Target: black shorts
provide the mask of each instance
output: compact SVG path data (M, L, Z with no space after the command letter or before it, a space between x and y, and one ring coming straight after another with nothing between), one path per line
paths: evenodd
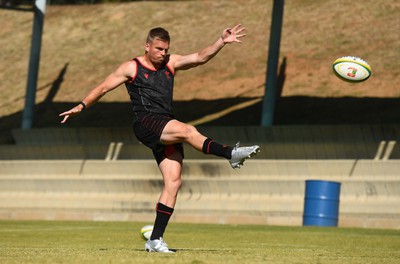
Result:
M172 116L168 116L160 114L148 113L136 113L135 116L133 127L134 132L138 140L151 149L156 160L158 165L166 158L177 152L181 153L182 157L184 156L182 143L178 143L171 145L165 145L161 143L160 138L163 130L169 121L173 120L175 118Z

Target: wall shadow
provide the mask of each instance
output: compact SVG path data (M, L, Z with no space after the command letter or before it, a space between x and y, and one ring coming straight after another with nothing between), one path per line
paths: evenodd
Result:
M355 98L351 97L335 98L324 98L301 96L282 97L277 101L274 125L337 125L348 124L400 124L400 98ZM58 114L76 105L76 102L53 102L45 101L36 105L34 128L59 127L131 127L132 110L130 102L116 103L98 103L82 114L73 118L66 124L60 124L61 119ZM175 113L178 119L184 122L189 122L198 118L218 112L234 105L256 99L254 98L228 98L208 101L203 100L179 101L175 102ZM218 118L202 124L199 126L259 126L261 117L262 100L250 106L231 112ZM20 128L22 117L22 111L0 118L0 143L12 142L11 130Z
M277 103L276 112L276 124L284 125L313 124L319 125L330 124L400 124L400 98L378 98L370 97L358 98L354 97L326 98L302 96L293 96L291 97L281 97Z

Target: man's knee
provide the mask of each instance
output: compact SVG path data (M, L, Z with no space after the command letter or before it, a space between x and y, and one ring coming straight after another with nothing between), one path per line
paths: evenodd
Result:
M177 194L181 186L182 182L182 181L180 177L178 178L169 180L165 182L165 187L168 191L169 193L173 194Z
M182 133L184 138L187 140L191 138L192 138L198 134L198 133L197 129L194 126L187 124L186 123L182 129Z

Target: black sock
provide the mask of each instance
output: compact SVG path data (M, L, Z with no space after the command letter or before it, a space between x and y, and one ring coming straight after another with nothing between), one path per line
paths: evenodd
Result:
M170 218L174 210L174 209L167 206L161 203L157 203L156 210L156 217L152 234L149 240L153 240L158 239L163 236L163 235L168 224Z
M231 159L231 153L233 149L232 147L228 146L224 146L220 144L209 138L208 138L204 141L202 151L206 154L212 154L217 156L226 158L227 159Z

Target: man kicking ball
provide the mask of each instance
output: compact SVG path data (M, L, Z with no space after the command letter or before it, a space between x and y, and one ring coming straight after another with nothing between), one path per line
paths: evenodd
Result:
M241 42L241 38L246 36L245 29L239 24L232 28L226 28L214 43L198 52L187 55L169 54L170 38L168 31L162 28L154 28L149 31L145 46L145 54L123 63L99 85L91 90L83 100L73 108L59 115L64 118L60 123L65 123L70 117L79 113L95 104L102 96L124 83L130 96L133 107L133 129L138 140L151 149L163 177L164 186L156 208L156 217L152 234L150 238L145 245L145 250L152 252L158 252L171 253L167 245L163 240L163 235L174 209L179 189L181 185L181 174L184 155L182 143L186 143L205 154L211 154L228 159L232 168L237 169L243 165L244 161L259 152L259 146L242 147L238 144L234 147L223 145L199 133L197 129L193 126L179 121L174 117L172 109L172 98L174 82L174 77L177 71L189 69L204 64L214 57L223 47L230 43Z

